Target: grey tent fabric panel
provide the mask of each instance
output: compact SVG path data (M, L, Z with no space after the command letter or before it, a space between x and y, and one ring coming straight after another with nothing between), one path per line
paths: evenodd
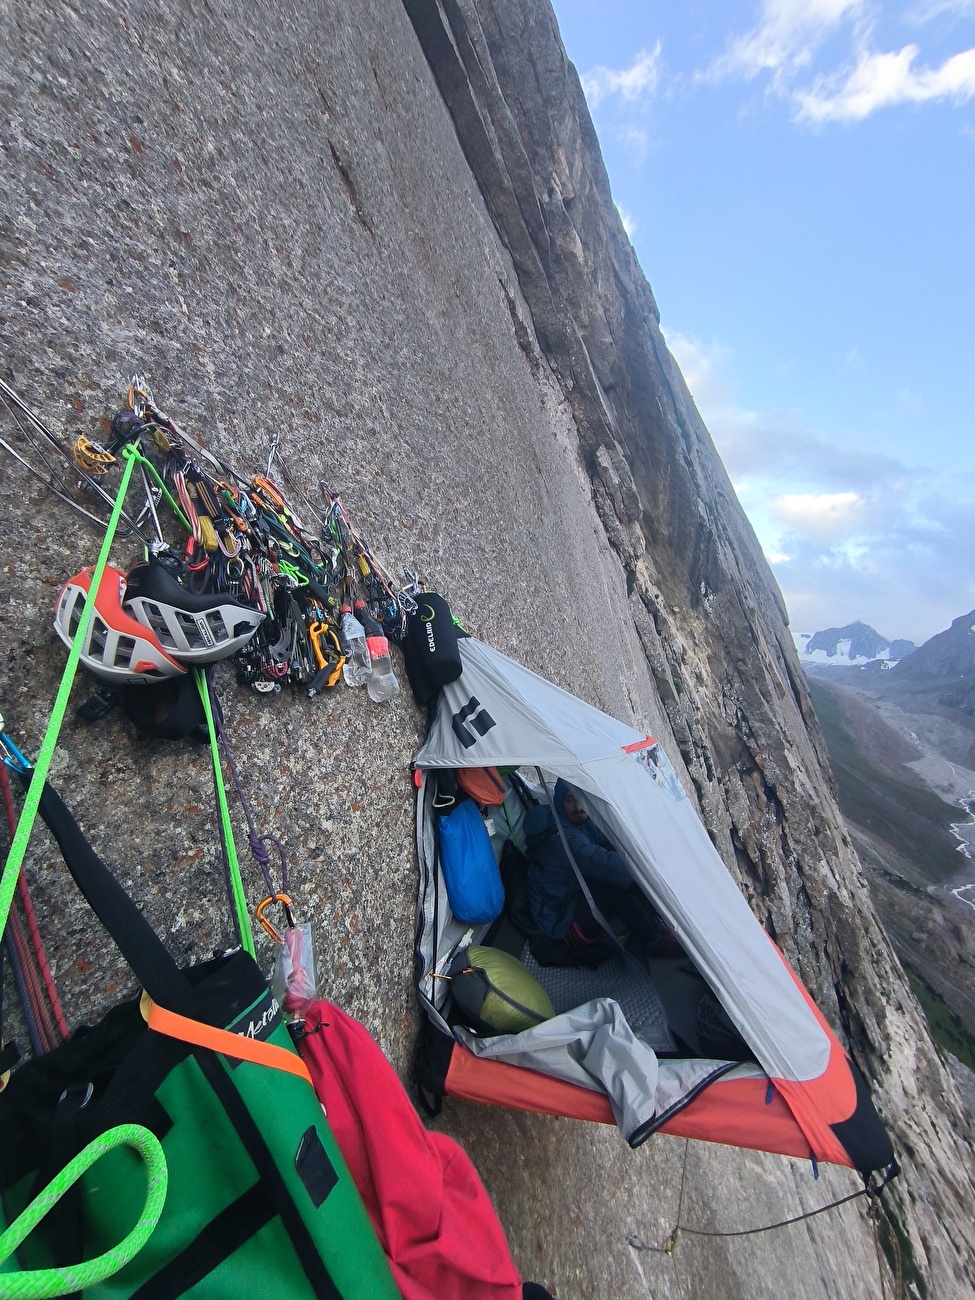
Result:
M744 1066L732 1066L726 1062L697 1058L661 1060L660 1064L656 1097L658 1122L663 1123L670 1112L682 1108L688 1097L696 1092L706 1080L719 1076L723 1079L749 1077L766 1078L765 1073L749 1063Z
M768 1074L797 1082L818 1078L826 1069L831 1045L781 956L759 923L716 851L689 800L678 803L646 777L639 765L624 758L610 781L604 785L595 814L676 933Z
M471 637L460 640L463 675L442 689L440 704L428 737L415 759L416 767L448 767L565 763L575 767L601 755L619 752L623 746L643 740L641 733L589 705Z
M658 1059L649 1047L634 1036L615 1000L601 997L518 1034L481 1038L463 1029L454 1030L456 1037L478 1057L522 1066L607 1095L618 1126L627 1138L652 1119L656 1111Z
M430 809L430 783L426 781L418 794L416 822L416 843L420 880L418 906L416 953L420 969L419 992L429 1013L442 1031L450 1033L449 1028L437 1010L448 999L447 988L439 989L435 980L428 978L436 964L439 952L442 927L446 918L438 914L437 860L433 824Z
M752 913L688 799L677 799L640 755L647 738L480 643L466 638L460 645L465 669L460 679L445 689L435 723L416 760L418 767L530 764L567 781L581 793L582 801L626 859L634 876L677 935L769 1075L801 1083L821 1076L829 1059L830 1041L779 954Z

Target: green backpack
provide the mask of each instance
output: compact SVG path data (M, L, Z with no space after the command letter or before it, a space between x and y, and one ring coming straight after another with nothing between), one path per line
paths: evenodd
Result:
M131 1145L114 1145L63 1194L37 1229L9 1256L10 1231L0 1237L0 1298L78 1293L88 1298L160 1300L189 1294L214 1299L285 1295L291 1300L396 1300L398 1293L376 1236L273 997L254 959L240 950L181 972L133 902L92 850L58 795L46 785L39 808L80 888L156 1005L135 998L114 1008L94 1027L80 1029L62 1046L21 1066L0 1095L0 1228L23 1210L80 1152L124 1126L127 1134L149 1131L147 1146L164 1154L169 1188L156 1225L134 1257L120 1244L135 1227L148 1190L146 1169ZM161 1175L159 1160L148 1184L158 1203Z

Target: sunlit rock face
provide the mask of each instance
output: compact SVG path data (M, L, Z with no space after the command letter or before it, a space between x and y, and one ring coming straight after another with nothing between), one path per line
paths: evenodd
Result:
M275 441L277 474L311 515L325 479L391 569L409 563L445 593L470 631L605 709L660 735L744 894L871 1078L905 1170L892 1210L931 1296L970 1295L971 1150L959 1101L872 912L834 801L832 782L777 588L661 334L652 294L617 218L581 92L546 3L365 0L353 6L194 6L166 0L142 10L24 1L3 16L6 204L1 216L3 375L63 438L100 437L134 370L146 373L160 405L244 474L264 472ZM466 1142L499 1208L521 1268L567 1297L703 1294L801 1297L882 1294L872 1230L856 1204L760 1239L683 1238L673 1259L634 1246L666 1243L676 1223L724 1230L774 1221L854 1190L852 1176L829 1169L814 1183L805 1164L659 1137L632 1154L611 1130L454 1104L440 1122ZM404 697L386 709L343 687L324 697L254 695L218 672L230 739L258 821L286 847L297 908L316 923L323 990L365 1021L406 1077L417 1020L411 984L415 889L409 763L424 721ZM199 960L232 942L204 751L140 738L117 713L90 727L68 721L52 775L90 835L181 961ZM2 708L8 730L31 752L39 744L64 659L50 621L59 584L96 557L99 533L4 451ZM74 1024L105 1010L132 982L39 834L28 863L55 970ZM140 550L123 539L112 554L123 568ZM245 864L252 903L263 890L255 868ZM23 435L2 416L11 447Z

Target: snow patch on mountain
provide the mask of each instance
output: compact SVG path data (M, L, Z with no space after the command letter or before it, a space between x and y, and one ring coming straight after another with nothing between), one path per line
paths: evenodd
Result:
M840 628L832 628L812 633L793 632L793 639L801 662L841 667L860 666L876 663L883 669L888 669L915 650L914 643L901 639L891 641L883 637L868 625L858 621Z

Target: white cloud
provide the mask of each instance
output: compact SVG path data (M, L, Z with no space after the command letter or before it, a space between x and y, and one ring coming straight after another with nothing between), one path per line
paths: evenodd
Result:
M711 69L712 76L741 75L751 78L763 71L777 73L806 66L820 46L835 29L845 22L864 22L867 7L864 0L765 0L760 21L755 27L732 43L728 50Z
M659 38L652 50L640 50L628 68L616 70L600 65L579 76L589 105L594 108L601 102L611 96L617 96L630 103L652 98L657 89L659 78L659 68L662 45Z
M896 53L861 53L855 68L844 78L818 78L811 90L796 92L797 117L817 122L861 120L880 109L903 103L917 104L939 100L950 100L956 103L965 102L975 96L975 47L948 58L939 68L913 67L920 49L912 43Z
M701 78L742 77L749 80L768 73L772 90L794 102L796 119L815 123L860 121L879 110L897 105L942 102L961 104L975 98L975 49L961 50L933 68L921 62L921 49L914 43L889 51L875 49L876 23L881 10L869 0L763 0L760 21L736 40ZM959 20L975 12L975 0L921 0L899 17L920 26L940 17ZM835 48L835 39L849 40L845 54ZM813 63L818 61L821 70L813 76Z
M630 122L619 126L613 129L613 133L626 147L636 167L642 166L651 148L651 138L648 131Z
M919 2L909 8L905 15L908 21L923 24L946 15L952 18L962 18L975 15L975 0L919 0Z
M841 444L803 427L796 413L789 410L751 411L740 404L729 376L735 358L732 350L715 341L709 344L667 329L664 335L740 496L757 484L786 478L795 489L871 492L879 483L897 483L904 475L903 465L887 454L861 451L851 444Z
M718 343L707 344L667 330L666 341L680 367L780 585L794 626L811 631L863 619L885 635L906 637L919 642L941 630L975 603L975 583L971 570L971 502L975 497L975 479L949 467L940 472L915 465L909 468L891 455L857 450L852 437L842 443L807 428L793 411L749 411L738 400L733 379L734 352Z
M707 412L719 413L733 406L733 389L722 373L733 357L732 350L714 341L709 346L692 337L661 326L669 349L675 359L700 411L708 418Z
M617 211L627 236L632 239L638 227L638 223L631 213L619 204L616 204Z
M770 513L792 531L823 542L830 542L863 529L871 510L866 499L857 492L849 491L837 493L788 493L780 495L770 503Z
M874 527L861 536L828 545L794 532L781 547L766 549L785 597L793 628L813 631L862 619L884 635L909 638L919 644L941 630L975 605L975 587L969 562L970 504L939 496L927 500L903 501L874 522Z
M896 392L892 406L892 410L901 418L921 419L925 411L925 403L922 395L914 390L904 387Z
M846 352L843 362L843 369L849 373L861 371L865 368L865 362L859 350L859 345L855 344Z

